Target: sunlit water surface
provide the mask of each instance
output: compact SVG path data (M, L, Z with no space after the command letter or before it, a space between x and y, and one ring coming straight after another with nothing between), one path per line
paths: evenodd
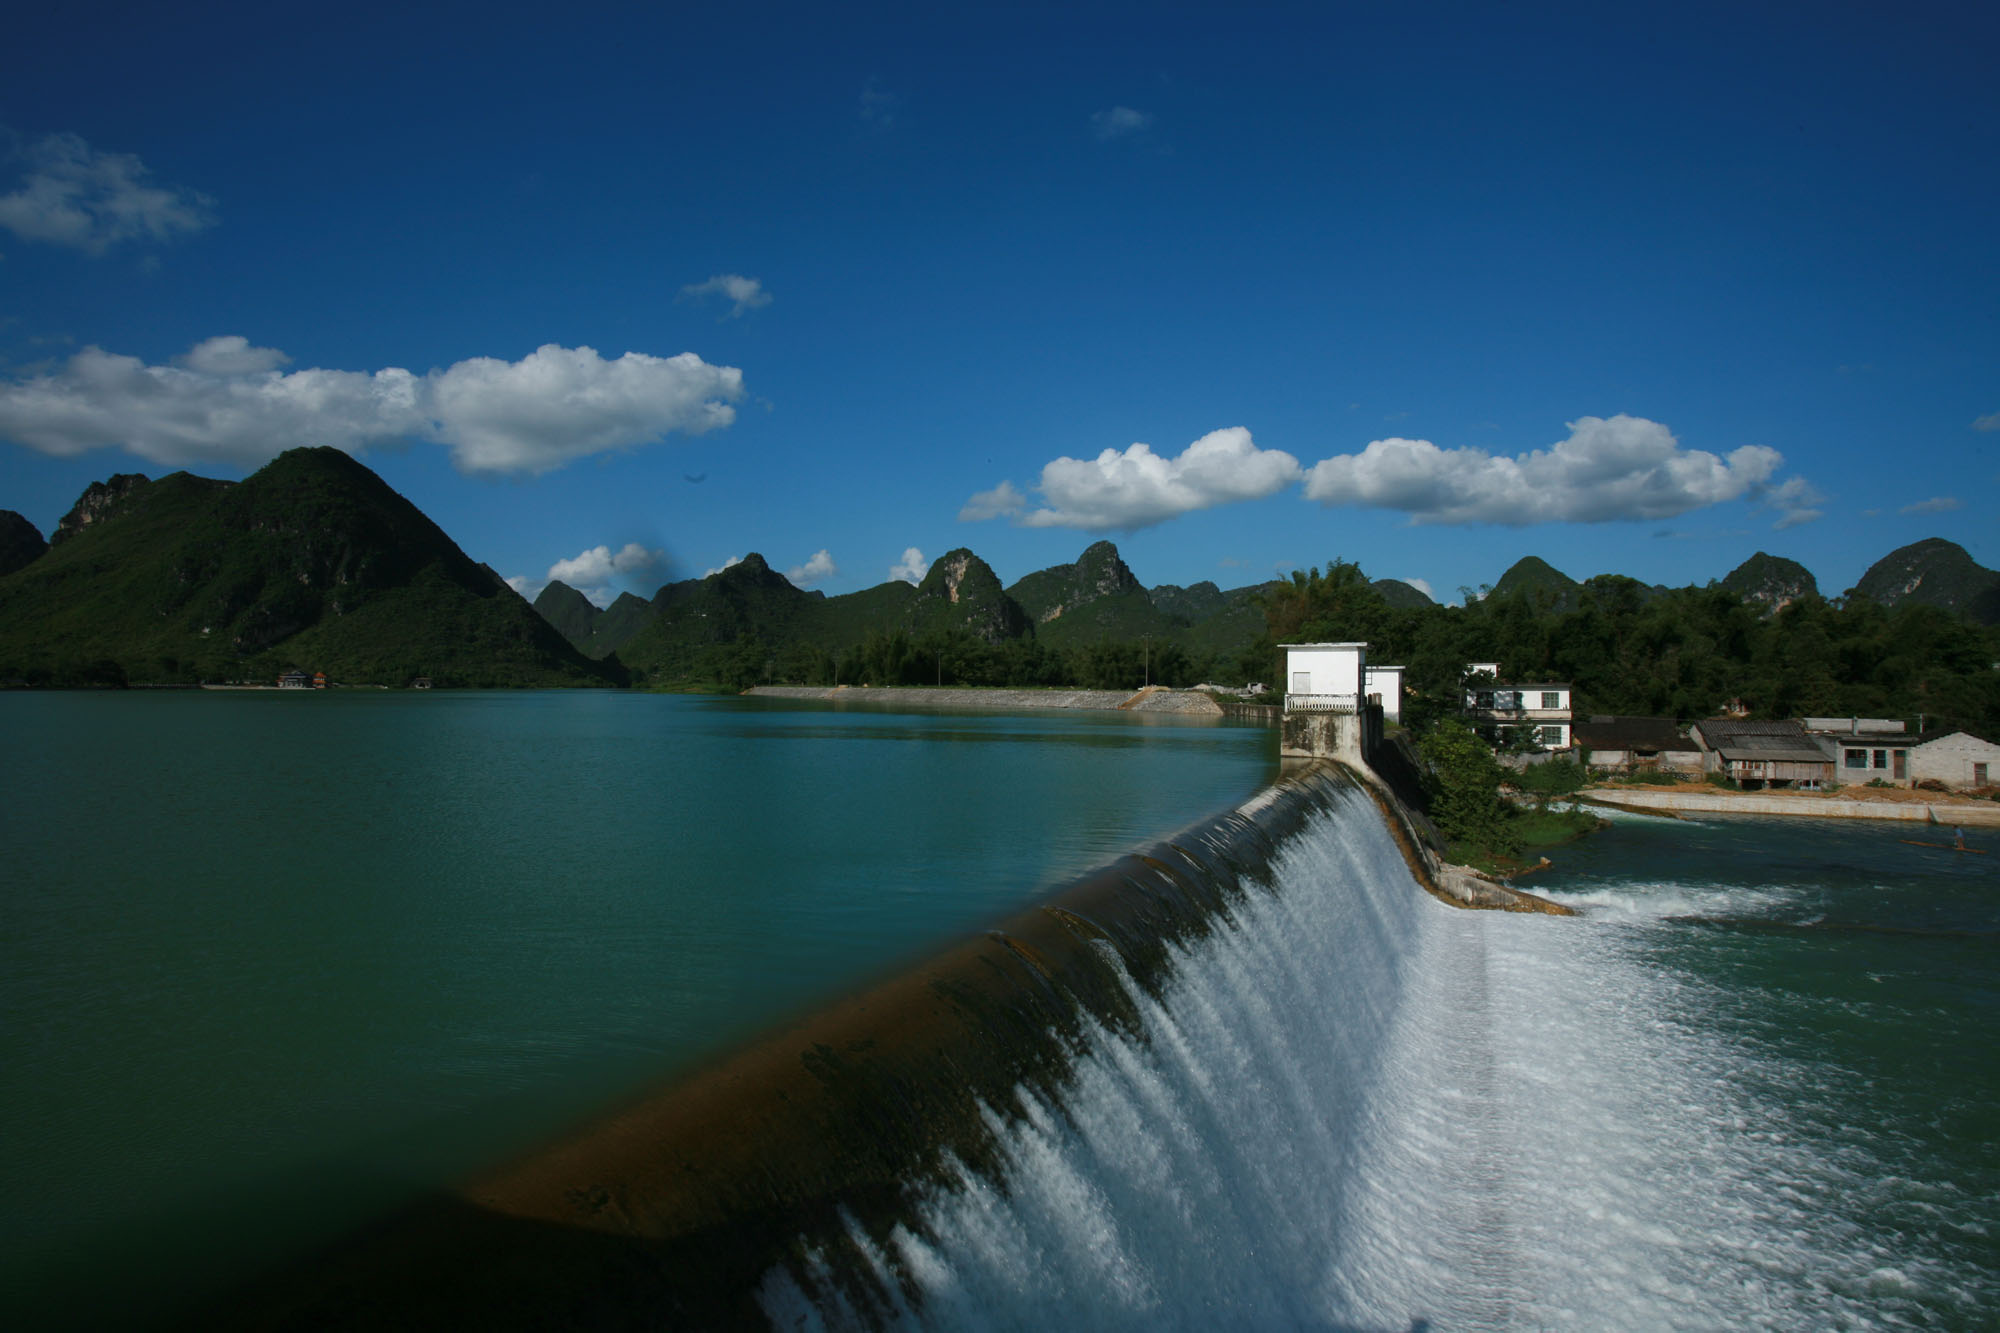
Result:
M1029 901L1056 883L1245 798L1268 780L1275 760L1270 730L1110 713L915 714L762 701L583 692L1 694L0 1021L0 1291L42 1324L166 1309L427 1187L454 1178Z

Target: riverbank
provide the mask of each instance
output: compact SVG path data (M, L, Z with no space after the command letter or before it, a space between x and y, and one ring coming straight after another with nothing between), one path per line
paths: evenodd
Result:
M1579 801L1646 813L1725 813L1751 815L1894 820L1934 825L2000 828L2000 802L1948 797L1899 789L1859 795L1851 793L1771 792L1740 793L1714 789L1681 790L1595 785L1577 795Z
M894 687L843 686L827 687L783 686L756 686L744 692L751 696L853 703L1007 711L1042 709L1068 709L1221 716L1224 708L1207 694L1157 686L1135 691L1118 690Z

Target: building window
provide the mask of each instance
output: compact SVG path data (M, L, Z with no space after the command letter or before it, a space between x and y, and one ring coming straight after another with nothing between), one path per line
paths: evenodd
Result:
M1541 696L1541 707L1546 710L1557 710L1562 707L1561 693L1552 691L1544 691Z
M1888 767L1887 758L1887 750L1878 750L1873 751L1873 767L1876 769L1885 769Z
M1973 763L1973 785L1982 787L1988 785L1988 764L1982 763Z
M1540 730L1540 744L1550 748L1561 748L1564 740L1563 733L1564 729L1560 726L1542 726Z
M1868 755L1865 750L1855 749L1846 749L1844 753L1844 767L1857 770L1865 770L1868 765Z

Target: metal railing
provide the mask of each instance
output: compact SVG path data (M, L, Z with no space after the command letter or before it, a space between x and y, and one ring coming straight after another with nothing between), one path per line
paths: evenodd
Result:
M1360 710L1362 696L1355 694L1313 694L1287 693L1284 706L1287 712L1314 712L1355 713Z

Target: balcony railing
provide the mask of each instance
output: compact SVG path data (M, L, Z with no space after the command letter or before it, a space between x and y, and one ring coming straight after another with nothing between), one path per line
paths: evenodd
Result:
M1285 697L1285 709L1289 712L1312 712L1355 713L1359 711L1363 696L1355 694L1314 694L1288 693Z
M1568 708L1549 709L1533 707L1523 707L1507 708L1468 706L1465 711L1468 715L1482 720L1518 722L1568 722L1572 720L1572 710Z

